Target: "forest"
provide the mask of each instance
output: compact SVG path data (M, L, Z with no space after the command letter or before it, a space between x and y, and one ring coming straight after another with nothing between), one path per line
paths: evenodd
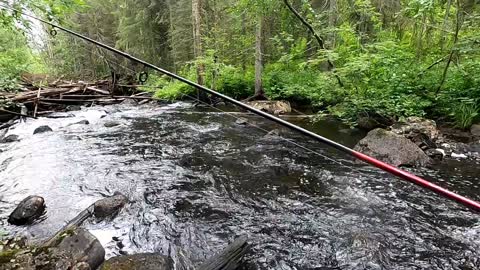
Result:
M421 116L466 129L479 120L480 100L480 15L477 0L222 0L41 0L20 0L3 2L69 28L237 99L260 98L289 101L297 108L307 108L320 116L331 115L353 126L366 117L391 122L410 116ZM113 71L126 79L137 77L145 68L64 33L35 23L11 11L2 9L0 13L0 89L9 92L16 91L22 74L50 74L57 77L87 80L109 77ZM152 72L144 88L154 92L157 98L170 100L183 99L185 94L192 94L196 90L184 84Z

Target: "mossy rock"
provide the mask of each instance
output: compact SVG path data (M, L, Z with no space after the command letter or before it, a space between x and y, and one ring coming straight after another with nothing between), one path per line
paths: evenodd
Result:
M173 263L169 257L163 256L158 254L150 253L143 254L138 254L126 256L121 256L112 258L103 263L99 270L169 270L173 269Z

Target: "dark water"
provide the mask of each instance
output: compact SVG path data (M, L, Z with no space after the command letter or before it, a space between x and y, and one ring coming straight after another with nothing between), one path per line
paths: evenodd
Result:
M281 136L314 151L310 152L285 140L254 127L237 125L231 116L216 112L204 112L182 103L161 107L107 107L108 115L98 109L76 113L73 119L41 119L17 125L10 133L22 135L22 142L0 146L0 223L5 231L43 238L47 237L93 202L116 191L126 194L133 201L114 221L86 224L107 248L108 256L127 253L156 252L173 256L177 269L188 269L220 250L237 236L248 235L253 245L246 269L298 270L315 269L480 269L480 228L479 215L445 199L376 170L356 163L344 155L292 132L282 129L259 118L243 115L252 123L265 130L279 129ZM451 161L435 169L421 170L415 172L462 194L480 201L479 163ZM31 193L44 196L48 206L47 220L24 229L14 228L6 224L6 218L20 200ZM303 126L350 146L363 136L329 121L314 124L299 120ZM35 127L46 123L54 129L53 133L36 136L31 135ZM103 123L110 120L120 121L123 125L113 128L104 128ZM90 119L90 126L67 126L84 118Z

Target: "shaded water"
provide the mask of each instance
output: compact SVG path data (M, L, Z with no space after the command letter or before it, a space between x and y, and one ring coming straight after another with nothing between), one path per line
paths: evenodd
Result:
M279 129L282 136L315 151L310 152L278 137L249 126L237 125L230 116L214 111L201 111L183 102L161 107L146 106L140 108L116 106L77 112L73 118L31 120L16 126L10 133L20 135L23 141L0 146L0 223L5 230L41 238L47 237L96 200L119 191L130 197L131 203L114 221L86 224L107 248L108 256L127 253L156 252L172 256L178 269L188 269L221 249L239 235L248 235L254 247L245 269L298 270L305 269L480 269L480 228L479 215L447 200L364 165L356 163L343 154L256 117L242 115L264 130ZM473 199L480 200L479 165L473 161L451 162L434 169L415 171L422 175ZM20 200L32 193L46 198L48 212L45 220L24 229L8 226L6 218ZM363 135L350 132L331 122L312 124L299 120L301 125L342 143L352 146ZM41 124L48 124L54 129L54 133L32 136L33 130ZM114 128L107 128L102 125L112 119L123 124ZM85 118L91 121L89 126L69 125Z

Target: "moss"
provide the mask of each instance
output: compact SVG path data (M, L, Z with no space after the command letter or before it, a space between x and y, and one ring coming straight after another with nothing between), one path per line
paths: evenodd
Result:
M8 263L13 259L15 258L16 254L20 252L22 250L10 250L6 251L0 252L0 264L3 264Z

